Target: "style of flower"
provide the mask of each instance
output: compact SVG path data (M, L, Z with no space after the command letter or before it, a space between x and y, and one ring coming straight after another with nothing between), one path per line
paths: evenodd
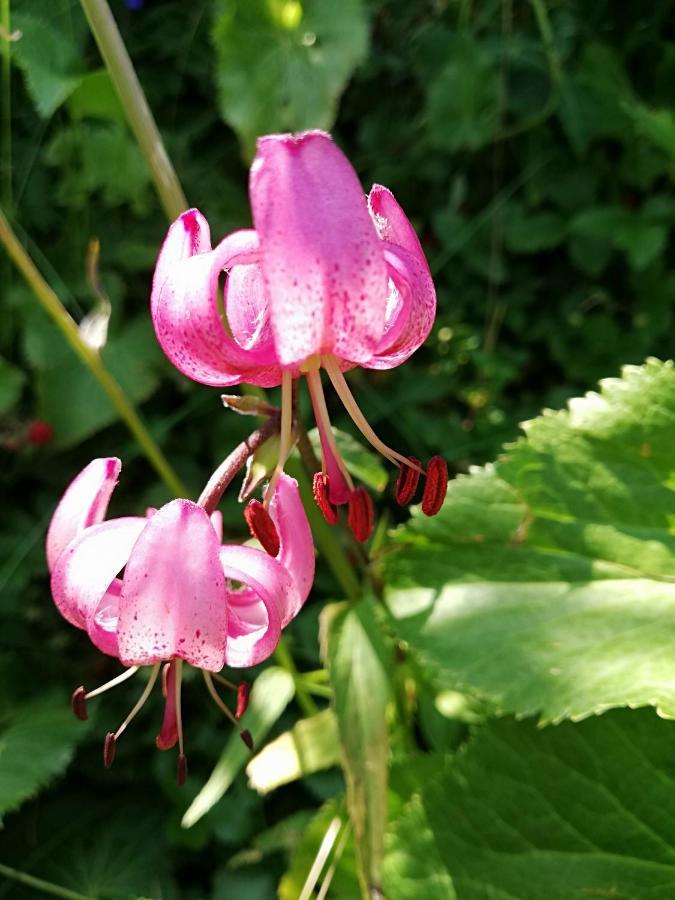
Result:
M203 384L223 387L244 383L267 387L281 385L282 402L280 459L270 485L279 477L292 443L292 380L303 374L307 379L321 442L323 470L314 477L314 496L328 521L336 521L338 505L349 504L349 523L358 539L367 539L373 523L372 501L363 487L356 488L334 440L319 371L323 368L344 406L363 436L400 471L396 494L399 503L411 502L421 475L426 475L422 509L431 516L437 512L444 500L448 469L441 457L433 457L425 471L419 461L387 446L375 433L353 397L343 373L354 366L384 370L401 364L425 341L435 318L436 297L431 274L416 233L390 190L376 184L366 199L352 166L327 133L312 131L300 134L261 137L250 173L250 197L255 229L235 231L212 248L208 223L197 209L188 210L171 226L159 255L153 281L151 304L155 332L166 355L182 373ZM219 279L226 272L222 298L227 329L221 317Z
M242 667L257 664L274 652L282 630L300 610L311 588L314 571L314 552L311 534L295 481L286 475L279 477L267 512L278 539L276 556L250 546L222 545L222 523L220 513L209 515L201 505L179 498L156 510L149 510L145 517L133 516L105 520L108 504L122 468L118 458L94 459L70 484L53 514L47 537L46 550L53 599L60 612L71 624L86 631L95 646L130 668L107 684L88 693L82 686L73 693L73 709L80 718L87 718L86 701L132 676L140 667L151 666L149 678L140 699L120 727L105 737L104 764L112 764L116 742L148 698L161 670L165 705L164 721L156 744L161 750L179 745L178 781L185 781L186 769L181 710L181 675L184 662L201 670L211 696L233 722L244 712L248 687L239 685L236 716L232 714L216 690L214 678L238 690L218 674L224 665ZM243 740L251 747L251 736L240 728Z

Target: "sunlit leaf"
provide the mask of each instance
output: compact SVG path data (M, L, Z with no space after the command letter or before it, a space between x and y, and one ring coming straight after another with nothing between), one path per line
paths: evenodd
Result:
M440 688L472 689L492 701L500 710L527 714L539 712L545 720L578 719L613 706L655 705L665 714L675 715L673 631L675 627L675 481L672 449L675 438L675 369L651 359L644 367L625 367L622 378L603 381L602 391L570 402L569 411L549 412L525 425L525 434L496 465L452 481L441 515L431 520L418 515L396 535L402 546L384 558L388 600L397 634L429 669Z

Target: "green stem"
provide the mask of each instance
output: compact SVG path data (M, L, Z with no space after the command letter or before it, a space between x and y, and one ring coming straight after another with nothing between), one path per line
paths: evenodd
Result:
M293 680L299 705L302 709L305 716L312 716L317 714L319 710L311 696L297 668L283 636L280 639L274 654L280 666L290 674Z
M3 31L2 38L2 92L2 201L8 210L12 208L12 145L11 122L11 65L10 42L11 27L10 0L0 0L0 25Z
M189 207L177 175L168 156L158 129L109 6L106 0L80 0L102 57L121 101L128 121L148 165L164 210L171 222Z
M98 352L89 346L82 340L76 324L48 283L44 279L28 254L17 238L2 210L0 210L0 242L31 288L44 309L62 333L73 350L95 378L159 475L174 496L187 497L186 489L168 462L119 384L106 368Z
M0 863L0 874L8 878L26 885L40 892L63 898L67 900L96 900L94 898L52 883Z

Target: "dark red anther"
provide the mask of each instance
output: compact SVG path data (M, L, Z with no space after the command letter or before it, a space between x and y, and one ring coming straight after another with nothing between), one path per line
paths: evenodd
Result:
M239 683L237 690L237 703L235 715L236 719L240 719L244 714L248 706L250 691L250 686L247 682L243 681Z
M254 744L253 739L251 733L247 729L243 729L240 733L240 737L244 743L251 752L254 750Z
M187 759L184 753L179 753L177 760L177 764L176 777L178 786L181 787L185 784L187 776Z
M429 460L426 470L426 478L421 507L424 514L428 516L433 516L437 514L442 506L446 495L448 479L448 471L447 464L441 456L434 456Z
M418 468L414 468L411 466L401 465L395 489L395 498L399 505L406 506L411 502L417 489L421 473ZM412 456L408 458L412 464L419 467L421 465L420 460Z
M356 539L361 542L365 542L369 537L372 532L374 525L374 512L372 500L366 489L361 486L354 490L349 496L348 515L348 520L349 526Z
M257 539L268 554L274 557L279 553L280 541L276 526L267 510L259 500L252 499L244 510L244 516L253 537Z
M336 524L338 518L337 507L329 500L328 493L329 483L328 476L322 472L318 472L314 474L313 483L313 494L315 502L322 513L326 521L331 525Z
M79 720L84 721L88 719L88 714L86 700L86 692L84 686L80 686L74 690L71 697L71 707L74 714Z
M116 745L116 738L115 733L111 732L106 734L104 742L103 759L104 768L109 768L111 767L115 757Z

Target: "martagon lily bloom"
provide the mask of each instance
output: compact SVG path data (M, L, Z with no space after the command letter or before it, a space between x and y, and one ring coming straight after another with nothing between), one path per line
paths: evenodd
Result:
M140 667L151 666L148 681L135 707L116 731L107 733L104 746L104 764L112 764L117 740L143 706L161 672L166 711L156 745L164 750L179 744L178 781L183 784L187 772L181 712L181 676L184 662L201 670L208 690L217 704L239 728L243 741L252 747L252 737L235 722L245 709L248 691L247 684L233 685L217 674L225 666L242 667L257 664L269 656L277 645L282 630L300 610L312 586L315 548L295 480L283 474L277 481L268 511L278 537L277 556L249 546L223 545L220 513L209 515L202 506L187 500L177 499L145 515L105 519L108 505L122 466L117 458L94 459L70 484L53 514L47 537L46 549L53 599L60 612L72 625L85 630L95 646L128 667L122 674L92 692L80 687L73 693L72 704L77 717L87 718L86 701L134 675ZM233 715L216 690L215 679L238 691L237 712Z
M353 168L326 132L312 131L297 135L276 135L260 138L250 173L250 198L255 229L235 231L212 248L208 223L197 209L188 210L171 226L159 255L153 281L151 304L155 332L166 355L182 373L203 384L223 387L244 383L267 387L282 384L281 455L270 485L279 478L292 442L292 380L303 374L307 379L321 442L323 470L314 477L314 497L328 521L336 521L338 505L349 504L349 523L359 540L368 538L373 525L372 501L363 487L355 488L334 440L319 372L323 368L353 421L368 441L400 470L395 496L402 505L412 501L421 475L427 475L421 509L433 516L445 498L447 467L441 457L432 457L425 471L417 459L405 456L380 441L358 406L342 373L355 366L383 370L402 364L425 341L435 318L436 298L429 267L413 228L389 189L375 184L366 199ZM222 319L219 279L225 271Z

